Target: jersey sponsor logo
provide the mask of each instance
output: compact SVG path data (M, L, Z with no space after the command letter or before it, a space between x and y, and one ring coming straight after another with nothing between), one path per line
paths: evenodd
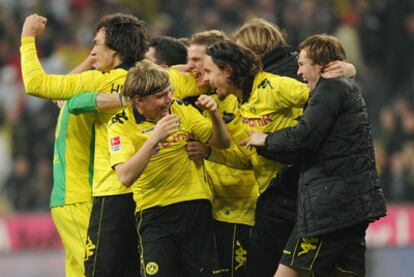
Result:
M111 146L111 150L112 152L116 152L121 150L121 139L118 135L117 137L112 137L110 141Z
M150 262L146 265L145 270L148 275L154 275L159 271L159 267L157 263L153 262Z
M175 143L179 141L186 141L190 138L189 134L182 132L181 133L173 134L175 135L171 136L166 140L159 142L159 145L163 148L165 148L171 146L172 143Z
M265 79L261 81L261 83L256 87L259 89L264 89L269 86L272 90L273 88L270 81L266 78Z
M241 267L246 264L247 258L247 251L242 247L241 243L237 240L236 242L235 259L236 263L235 270L236 271Z
M88 258L94 254L94 251L96 247L95 246L89 236L88 235L87 242L85 248L85 258L83 259L87 260Z
M316 245L319 241L318 239L314 238L310 237L312 238L302 238L302 242L301 242L300 246L302 249L303 250L298 253L298 256L309 253L309 252L317 249L317 245Z
M265 115L258 118L251 118L243 117L242 120L243 123L248 125L251 127L261 126L265 126L273 121L270 117L269 115Z

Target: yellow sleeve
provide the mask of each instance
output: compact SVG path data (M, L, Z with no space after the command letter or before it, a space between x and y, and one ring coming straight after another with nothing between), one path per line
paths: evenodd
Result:
M303 107L308 99L309 95L309 89L306 84L300 82L295 79L287 77L281 77L279 83L277 98L275 102L279 109L289 108L289 109L293 107L298 108L303 108Z
M170 80L175 89L173 97L180 99L183 99L188 97L197 96L207 92L207 87L201 88L197 87L195 78L192 74L188 73L184 73L177 69L173 68L168 69Z
M116 123L112 124L110 123L108 127L108 142L110 157L110 163L111 167L112 167L118 164L123 163L129 160L136 152L134 145L131 139L123 129Z
M247 170L252 169L251 156L247 155L243 150L244 146L238 146L233 142L230 148L224 149L219 149L211 146L211 153L207 160L228 166L236 169Z
M58 75L47 74L41 66L36 50L34 37L23 37L21 40L21 45L20 49L21 57L22 76L26 93L30 95L48 99L67 99L82 92L89 91L98 91L97 85L104 74L99 71L93 70L78 74Z

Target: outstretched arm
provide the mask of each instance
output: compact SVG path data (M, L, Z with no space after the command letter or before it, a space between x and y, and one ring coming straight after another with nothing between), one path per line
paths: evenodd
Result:
M27 94L47 99L67 99L77 94L87 91L99 91L98 85L103 78L103 74L95 70L89 70L83 73L64 75L57 75L47 74L41 66L37 53L35 43L35 37L42 33L46 26L47 19L36 14L33 14L27 17L23 26L21 36L21 45L20 49L22 74L25 90Z
M71 74L81 73L82 72L93 69L93 67L92 65L94 61L94 57L92 55L88 55L86 59L83 61L76 67L69 72ZM64 102L64 100L54 100L53 102L60 108L63 106Z
M104 93L86 92L87 93L82 93L70 98L67 102L69 112L75 114L79 114L93 112L106 112L121 108L126 106L130 102L122 101L122 95L113 93L111 94ZM126 104L123 107L122 104Z
M211 147L211 153L208 158L209 161L225 165L232 168L244 170L253 169L251 160L251 156L246 155L242 150L242 147L239 147L233 143L230 148L226 149L218 149L214 147Z

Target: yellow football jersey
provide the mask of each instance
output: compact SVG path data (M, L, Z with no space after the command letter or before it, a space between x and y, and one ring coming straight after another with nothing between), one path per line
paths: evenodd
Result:
M300 82L292 78L286 77L264 72L259 72L255 77L250 95L247 101L241 105L241 110L242 120L246 130L270 133L288 127L298 124L296 120L302 113L302 109L306 102L309 96L309 89L306 84ZM283 164L269 160L259 155L252 155L252 162L261 193L266 189L271 180L275 177L277 172L285 166Z
M302 108L306 102L309 96L309 90L306 85L294 79L287 77L283 77L269 73L259 71L254 80L251 92L246 102L242 103L240 110L243 124L245 130L269 133L288 127L298 124L296 120L302 113ZM223 150L213 148L210 160L227 164L235 168L244 169L252 168L259 186L260 193L265 190L272 179L276 176L277 172L285 166L278 162L264 158L256 153L247 158L243 151L243 147L231 147L233 148Z
M180 126L177 132L169 136L166 140L159 143L158 147L141 175L132 186L137 212L155 206L164 206L180 202L199 199L212 199L211 190L202 173L203 169L190 160L184 147L189 139L196 139L206 143L212 134L212 126L210 121L202 116L196 109L178 100L174 100L170 108L171 113L177 115L180 120ZM154 130L155 123L148 121L139 113L135 107L130 107L115 115L108 126L108 140L110 151L110 160L111 166L128 161L141 147Z
M254 221L255 209L257 198L259 194L257 183L252 170L240 170L206 160L205 165L213 191L213 200L212 204L213 210L213 217L217 220L225 222L243 224L254 226ZM243 127L240 119L238 99L232 95L227 96L224 100L220 100L217 95L212 95L218 105L219 112L223 117L231 135L233 147L236 147L240 141L248 137L248 133L243 131ZM208 112L204 112L204 116L208 116Z
M22 40L21 51L22 71L25 88L28 94L48 99L67 99L77 94L84 92L120 93L127 74L127 70L121 67L107 72L92 70L77 74L59 75L50 75L45 73L37 57L35 45L33 37L24 37ZM132 190L123 186L110 166L109 159L109 153L107 143L107 122L118 110L106 113L96 113L93 118L95 126L95 140L93 186L92 192L94 196L114 195L127 193ZM85 141L85 146L89 151L88 140L80 138L79 141Z

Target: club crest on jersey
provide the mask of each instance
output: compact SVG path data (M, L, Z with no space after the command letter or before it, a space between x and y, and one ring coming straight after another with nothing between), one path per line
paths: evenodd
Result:
M112 152L116 152L121 150L121 139L118 135L117 137L112 137L110 141L111 150Z

